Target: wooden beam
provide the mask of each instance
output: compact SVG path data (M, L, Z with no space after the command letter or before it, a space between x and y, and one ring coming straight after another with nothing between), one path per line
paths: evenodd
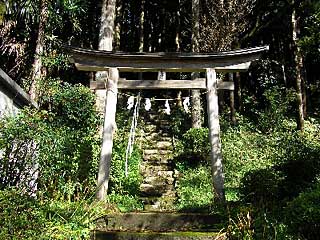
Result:
M118 71L115 67L109 70L109 78L107 82L106 102L105 106L104 123L102 138L102 142L100 160L99 164L98 181L98 186L97 197L99 200L103 200L107 194L111 163L113 142L113 135L115 128L115 119L117 99L117 86L119 75Z
M220 202L225 202L224 181L224 176L222 162L221 144L220 137L219 112L218 105L219 107L218 100L218 95L217 88L218 82L215 69L207 69L207 109L208 115L209 135L211 150L211 158L212 178L214 190L215 195Z
M235 89L234 82L225 81L223 82L224 81L219 81L218 84L218 90L228 90L233 91Z
M206 82L206 78L199 78L194 80L160 80L133 80L119 79L118 84L118 89L207 89ZM90 81L90 89L94 90L101 89L106 89L106 84L102 81ZM234 90L234 82L219 82L218 87L219 90Z
M0 68L0 85L4 85L5 89L6 87L14 97L13 100L16 104L22 107L26 105L28 105L38 108L38 107L37 103L33 101L27 93L13 80Z
M198 81L184 80L133 80L119 79L118 86L119 89L205 89L206 87L206 83L205 79L197 80ZM92 90L99 89L104 89L105 87L105 83L101 81L93 81L89 83Z
M228 63L220 63L217 67L215 64L205 63L201 65L197 64L190 64L179 67L175 64L171 64L167 63L160 66L156 63L152 64L132 64L132 67L121 66L117 67L120 72L157 72L161 71L170 72L205 72L208 67L215 67L216 71L224 73L227 72L244 72L248 70L250 66L252 61L259 59L255 58L243 63L236 64L232 64L225 66ZM76 68L81 71L105 71L113 67L118 66L114 63L107 65L103 65L103 67L100 63L94 64L96 63L90 61L88 62L82 62L80 61L75 63Z
M156 72L160 71L173 72L204 72L208 68L214 68L218 71L243 71L249 68L251 61L259 59L262 53L268 50L268 46L246 49L242 49L233 51L203 54L197 53L131 53L115 52L99 51L87 49L75 48L70 46L65 48L68 52L70 56L70 61L74 63L79 70L90 71L102 71L116 66L121 71L127 71L131 72L138 71L145 71Z

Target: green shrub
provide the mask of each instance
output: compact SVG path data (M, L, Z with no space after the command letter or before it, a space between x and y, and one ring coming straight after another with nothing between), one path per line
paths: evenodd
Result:
M38 211L39 207L39 203L34 199L24 194L20 191L13 189L9 189L5 191L0 191L0 239L36 239L42 234L42 230L44 226L44 217L41 212Z
M177 186L177 194L178 198L177 205L177 209L183 211L201 211L203 210L208 211L213 203L213 194L211 172L209 167L201 165L195 168L190 168L181 172L182 176L178 179Z
M245 119L241 119L241 125L234 127L230 126L221 132L222 148L223 159L225 174L225 178L226 196L228 200L239 200L239 190L243 177L250 172L272 167L274 165L273 156L275 150L273 146L276 138L270 138L264 134L252 130L252 123Z
M209 162L210 147L208 133L208 128L191 128L185 133L183 135L181 140L177 142L175 152L176 158L176 162L178 169L193 167L203 164L205 165Z
M37 189L47 197L53 197L71 200L81 196L85 196L88 191L94 191L95 186L98 161L93 152L99 144L99 140L96 135L99 118L94 107L95 100L94 96L89 89L79 85L72 86L68 84L59 86L59 91L55 90L49 93L45 103L44 101L41 110L27 108L23 110L15 117L1 119L0 123L1 127L0 132L1 138L0 147L3 151L1 158L0 172L2 177L0 188L3 189L9 186L19 186L26 182L25 188L28 188L34 173L38 173L37 181ZM33 185L31 190L35 190Z
M273 169L259 169L254 171L250 171L246 173L241 181L241 185L240 189L241 199L248 201L252 203L258 203L262 204L271 203L280 200L281 186L283 183L283 176L281 176L281 173L277 172Z
M263 192L260 188L267 190L273 189L272 198L284 199L294 197L315 182L316 177L320 174L320 153L319 125L306 121L306 128L304 134L295 130L295 125L294 121L284 120L282 129L273 130L268 133L257 131L249 120L245 118L241 118L238 126L230 126L223 125L223 130L221 134L222 142L222 149L225 171L226 182L225 182L227 197L230 200L239 200L239 192L240 184L245 197L251 193ZM266 183L262 183L256 179L263 179ZM250 184L247 186L243 185Z
M287 117L290 106L295 99L294 90L287 90L286 88L274 87L265 91L263 95L266 101L266 105L264 109L258 113L258 122L257 127L263 132L271 132L275 130L282 130L285 126L284 121Z
M138 211L142 211L143 209L143 204L141 200L136 196L131 195L127 194L121 194L113 192L107 196L107 201L112 204L115 204L120 211L123 212Z
M71 239L90 239L90 235L91 231L95 229L95 220L105 215L107 211L103 202L93 202L85 200L81 200L76 202L52 201L46 201L41 204L41 208L39 210L45 217L43 224L44 224L44 228L42 233L43 239L54 239L58 240Z
M170 116L170 121L171 134L176 138L181 139L182 135L186 133L189 128L190 130L191 125L190 122L191 124L190 114L186 113L182 107L177 107L173 108L171 113Z
M184 152L190 154L196 155L201 157L205 159L209 156L210 152L209 136L209 132L207 128L191 128L184 134L182 140L184 144Z
M301 236L306 239L318 239L320 234L320 185L318 182L314 188L302 193L288 204L286 208L286 215L287 221L293 232Z
M22 193L21 191L13 189L9 189L4 191L0 191L0 239L55 239L59 240L70 239L90 239L90 231L94 229L95 224L94 220L106 214L104 203L100 202L92 202L85 200L75 202L71 202L34 199Z

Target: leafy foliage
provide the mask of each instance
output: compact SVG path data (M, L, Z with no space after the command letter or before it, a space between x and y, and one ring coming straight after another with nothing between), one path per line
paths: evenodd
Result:
M210 168L208 163L208 159L210 148L208 142L208 128L202 128L198 129L192 128L183 134L182 138L178 144L176 160L176 168L180 175L177 181L177 192L178 198L176 206L180 211L205 211L212 205L213 201L212 181Z
M76 202L53 201L47 200L40 201L24 194L20 190L11 189L4 191L0 191L0 217L1 221L0 226L1 227L0 234L0 239L75 239L90 239L90 232L94 227L94 220L106 213L102 204L83 200Z
M18 116L1 120L2 127L1 132L2 137L0 146L4 153L2 157L1 168L3 178L1 188L23 184L29 185L32 179L37 182L30 188L37 188L48 196L70 199L79 197L89 190L92 191L94 186L97 162L92 153L99 141L96 137L96 131L99 120L94 108L94 97L86 88L79 86L64 85L50 93L43 104L49 106L48 110L41 110L25 109Z
M117 115L117 119L118 127L114 140L112 160L110 176L110 186L109 190L108 201L117 205L117 206L121 211L125 211L142 210L143 208L142 202L138 198L139 192L139 188L142 181L142 177L140 174L140 163L142 159L142 153L135 145L131 157L128 158L128 174L126 177L125 170L125 162L128 140L129 135L130 131L131 118L128 112L120 110Z
M213 203L213 199L212 182L211 178L210 169L208 166L204 166L200 165L200 166L192 168L184 169L186 170L181 171L182 176L178 179L177 188L178 201L176 205L177 209L181 211L208 211Z
M319 201L320 197L320 184L318 183L313 187L314 188L302 193L288 204L286 208L286 215L289 225L294 233L298 234L304 238L309 239L315 239L319 236L320 230L320 224L319 226L320 218L320 205Z

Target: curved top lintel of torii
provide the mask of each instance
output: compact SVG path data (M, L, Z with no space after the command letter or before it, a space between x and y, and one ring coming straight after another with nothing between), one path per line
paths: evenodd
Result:
M76 68L83 71L103 71L112 68L117 68L123 72L156 72L160 71L171 72L204 72L209 68L213 68L218 72L233 72L246 71L249 67L252 61L258 60L264 52L268 51L269 47L266 46L213 53L166 53L162 52L154 53L137 53L115 52L78 48L70 46L65 46L64 48L70 57L70 61L75 64Z

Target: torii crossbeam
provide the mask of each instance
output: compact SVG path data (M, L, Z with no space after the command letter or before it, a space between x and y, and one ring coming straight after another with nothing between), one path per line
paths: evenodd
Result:
M211 161L213 185L215 195L222 203L225 199L224 190L224 178L222 160L220 137L219 113L218 108L218 89L224 89L233 90L233 83L229 82L218 82L216 72L236 72L248 70L251 62L259 59L262 53L268 50L268 46L266 46L223 52L202 54L198 53L129 53L100 51L77 48L68 46L64 48L68 51L70 57L70 61L75 64L78 70L87 71L109 71L108 79L99 79L99 81L91 82L91 89L107 89L106 95L105 116L103 132L103 137L98 178L98 191L97 196L101 201L106 196L108 185L112 154L113 136L117 98L117 88L128 89L207 89L207 106L210 144L211 148ZM169 72L206 72L206 79L184 80L133 80L119 79L119 72L156 72L160 71Z

